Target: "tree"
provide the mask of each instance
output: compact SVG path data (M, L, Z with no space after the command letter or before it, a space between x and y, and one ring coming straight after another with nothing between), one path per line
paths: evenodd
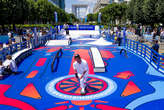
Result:
M135 3L133 7L134 7L133 10L134 8L133 15L133 21L136 23L140 23L144 24L145 22L144 16L143 7L144 3L143 0L135 0Z
M133 15L134 11L134 8L136 0L131 0L127 7L127 9L126 13L127 19L128 19L133 22L134 20L134 13Z
M126 14L127 4L126 3L116 4L118 3L114 3L110 4L104 8L99 11L102 13L102 20L103 24L108 24L112 21L114 24L117 19L120 23L122 20L122 19L126 19Z
M27 0L28 4L28 9L27 7L28 13L27 22L30 23L35 23L37 18L36 14L37 16L37 10L36 12L37 8L36 3L34 0Z
M143 10L144 14L144 18L146 23L152 25L150 26L154 27L154 24L159 22L157 21L158 19L156 15L156 8L158 0L144 0Z
M70 13L72 14L69 14L69 19L71 23L76 22L78 21L74 14Z
M163 0L158 0L157 4L156 5L156 13L158 21L164 24L164 4Z
M94 14L88 14L87 16L87 20L90 21L95 21Z
M4 29L4 25L7 24L13 24L13 27L15 27L15 24L33 23L50 23L55 22L54 15L55 10L58 14L58 21L62 23L70 20L70 15L63 10L53 4L47 0L0 0L0 26L1 24ZM71 15L71 16L75 21L75 17Z

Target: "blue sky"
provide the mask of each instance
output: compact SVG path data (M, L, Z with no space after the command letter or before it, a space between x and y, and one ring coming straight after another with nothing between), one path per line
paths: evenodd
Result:
M90 8L90 12L93 12L93 8L97 0L65 0L66 8L65 10L70 13L72 12L72 4L88 4Z

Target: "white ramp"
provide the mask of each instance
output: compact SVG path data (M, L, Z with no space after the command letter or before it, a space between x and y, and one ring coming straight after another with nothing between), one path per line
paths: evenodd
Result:
M46 46L68 46L69 44L69 40L49 40L48 42L47 40Z
M62 33L60 34L66 36L66 40L67 39L71 37L73 39L78 39L82 36L90 36L90 34L93 38L100 35L99 32L100 31L90 30L70 30L69 32L69 36L68 34L67 36L65 31L60 32Z
M101 37L101 38L95 41L87 43L90 45L92 45L105 46L112 45L112 42L110 42Z
M95 47L91 47L90 49L92 56L93 63L94 67L94 72L105 72L105 65L102 58L100 51Z

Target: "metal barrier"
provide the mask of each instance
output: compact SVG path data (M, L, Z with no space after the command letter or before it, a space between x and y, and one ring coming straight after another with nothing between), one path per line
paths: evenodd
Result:
M125 45L124 45L126 49L127 49L140 56L143 58L157 70L163 73L164 73L164 56L161 55L146 45L139 42L128 39L126 39Z
M137 41L136 41L129 39L125 39L125 40L122 44L126 49L138 55L143 58L151 65L157 70L163 73L164 73L164 56L162 55L161 55L152 49L148 46ZM113 36L108 34L109 33L105 33L106 35L107 40L114 41L114 37Z
M7 55L11 55L17 52L26 48L32 48L33 49L43 45L45 45L46 42L51 39L52 36L51 33L48 33L48 34L41 37L35 38L34 38L30 40L24 41L26 42L17 43L10 45L9 46L4 48L1 50L0 51L0 60L5 61Z

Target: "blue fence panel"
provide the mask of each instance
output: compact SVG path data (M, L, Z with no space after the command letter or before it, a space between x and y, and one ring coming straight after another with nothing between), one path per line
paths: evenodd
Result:
M7 46L9 47L6 47L0 50L0 60L4 61L5 60L7 55L11 55L15 53L16 52L17 52L26 48L31 48L29 47L33 48L33 49L43 45L49 40L52 39L52 33L51 32L49 33L48 34L38 38L34 38L26 41L25 42L17 43L10 45Z
M126 48L131 51L142 57L157 70L161 72L164 72L164 56L163 56L159 54L155 51L151 49L151 48L144 44L140 43L139 42L128 39L126 39L125 48Z

